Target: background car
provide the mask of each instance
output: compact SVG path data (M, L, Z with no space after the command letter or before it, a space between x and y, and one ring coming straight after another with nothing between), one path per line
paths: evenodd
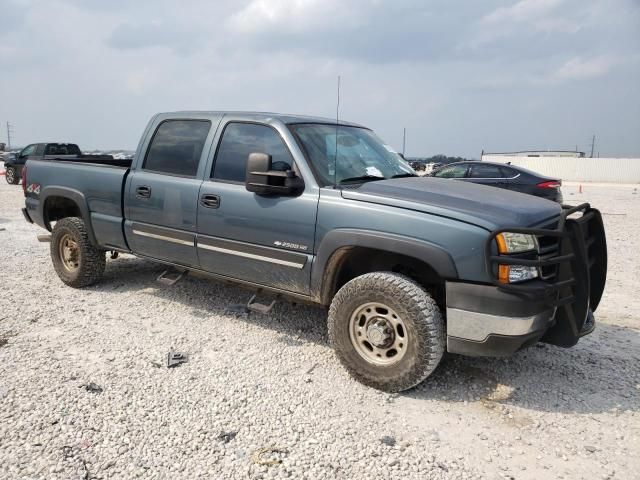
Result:
M561 191L562 180L541 175L530 170L512 165L479 161L469 161L450 164L432 172L431 176L439 178L449 178L487 185L516 191L541 197L560 203L564 200Z

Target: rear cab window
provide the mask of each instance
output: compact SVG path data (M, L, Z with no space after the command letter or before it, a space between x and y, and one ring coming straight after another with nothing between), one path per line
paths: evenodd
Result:
M264 153L272 156L272 170L284 171L293 169L294 162L291 154L279 133L273 128L267 125L251 123L231 122L225 126L216 155L211 175L213 180L235 183L244 183L246 175L246 165L248 157L251 153Z
M210 120L201 120L182 119L163 121L157 128L147 150L142 169L157 173L179 176L190 177L196 176L202 153L211 125Z
M81 152L78 146L74 144L61 144L57 143L55 144L47 144L44 153L46 155L81 155Z

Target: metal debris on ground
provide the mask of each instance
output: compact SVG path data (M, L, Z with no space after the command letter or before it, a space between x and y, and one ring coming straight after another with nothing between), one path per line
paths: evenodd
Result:
M314 369L318 366L318 363L314 363L305 373L308 375L312 373Z
M188 356L185 354L171 350L167 355L167 367L172 368L177 366L188 361Z
M223 442L224 444L228 443L235 438L238 432L236 431L231 431L227 432L223 432L219 434L217 438Z
M91 382L87 384L80 385L80 388L84 387L88 392L94 393L98 394L103 392L103 388L93 382Z
M381 442L385 445L392 447L396 445L396 440L395 438L391 436L386 435L381 438Z
M282 463L282 459L276 457L264 458L263 457L266 453L273 454L287 454L288 450L280 447L272 446L261 448L256 450L252 453L251 458L252 463L260 465L267 465L267 466L280 464Z

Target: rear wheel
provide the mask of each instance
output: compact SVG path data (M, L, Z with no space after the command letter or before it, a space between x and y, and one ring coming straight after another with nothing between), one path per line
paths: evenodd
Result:
M62 281L69 286L80 288L96 283L103 275L106 263L104 251L97 248L90 242L85 225L82 219L75 217L68 217L57 222L52 232L50 251L54 269Z
M420 383L433 372L441 360L445 347L445 329L440 310L431 296L422 286L405 276L390 272L374 272L357 277L343 286L335 296L330 307L328 323L330 342L341 362L354 378L366 385L385 391L394 392L408 389Z
M19 183L19 177L18 177L16 169L13 167L8 167L6 168L5 177L7 183L14 185Z

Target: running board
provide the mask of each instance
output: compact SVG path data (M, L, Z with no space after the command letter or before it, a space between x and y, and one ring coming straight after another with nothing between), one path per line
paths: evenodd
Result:
M257 294L254 294L247 303L246 308L247 310L263 314L269 314L277 301L277 298L273 299L271 303L267 305L268 304L263 304L256 301Z
M168 269L161 274L157 277L157 281L162 284L168 286L172 286L184 277L189 271L184 270L180 271L175 269Z

